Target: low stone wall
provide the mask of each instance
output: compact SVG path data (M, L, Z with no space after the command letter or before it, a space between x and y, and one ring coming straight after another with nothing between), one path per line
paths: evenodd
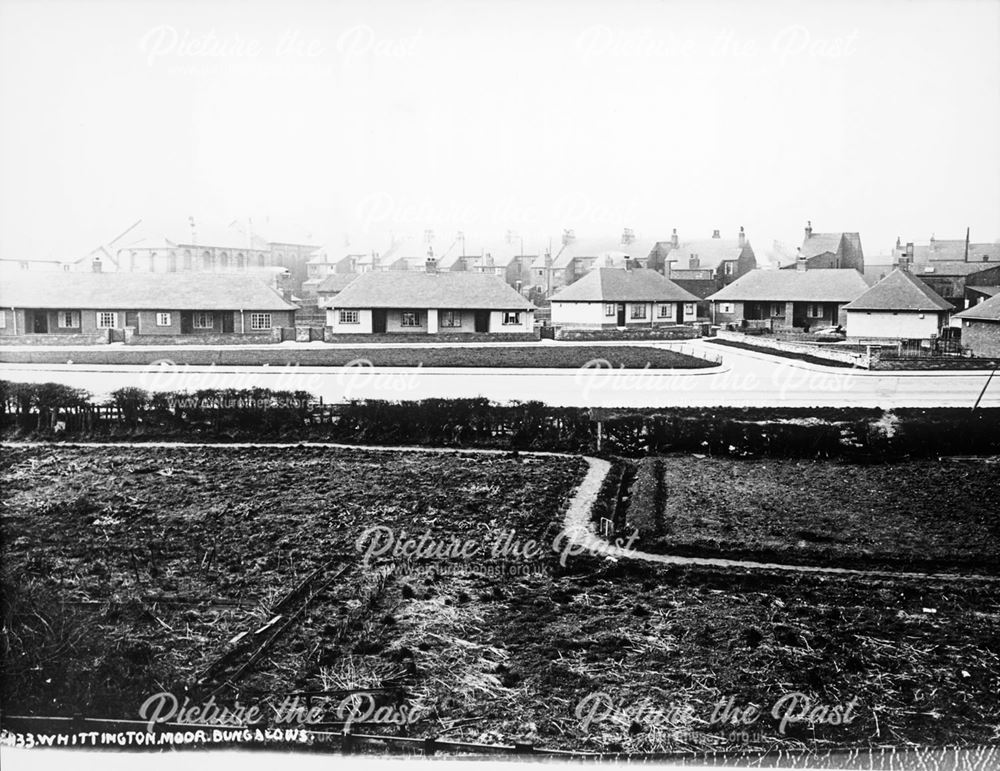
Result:
M561 327L557 328L555 334L555 340L572 341L638 340L670 340L693 339L701 336L701 326L678 325L674 326L651 327L631 329L604 329Z
M867 357L863 354L851 352L833 350L828 346L789 342L777 340L767 335L756 335L749 337L740 333L719 330L717 337L722 340L728 340L761 348L767 348L782 352L801 354L823 359L864 367L868 366Z
M65 334L46 334L6 335L0 336L0 345L37 346L41 345L52 346L97 345L110 343L110 330L103 329L97 332L87 333Z
M296 335L295 340L298 342L303 342L324 341L324 327L320 326L297 326L295 329Z
M940 357L889 358L883 360L873 353L870 370L918 370L922 371L947 370L990 370L1000 367L1000 359L988 358Z
M447 333L427 334L405 333L363 334L337 334L332 332L331 328L325 327L323 339L325 342L350 344L363 343L379 343L392 344L435 343L446 342L450 343L473 342L537 342L540 338L539 331L519 333Z
M156 335L143 335L135 334L130 328L125 328L125 345L256 345L276 343L280 341L281 329L276 328L267 333L253 334L240 334L236 333L214 334Z

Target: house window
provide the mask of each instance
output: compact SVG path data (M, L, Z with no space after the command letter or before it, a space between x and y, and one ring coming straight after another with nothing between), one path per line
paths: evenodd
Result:
M118 326L117 319L118 314L115 312L97 312L97 328L115 328Z
M691 316L695 315L695 305L692 303L684 303L684 316Z
M401 314L400 327L421 327L419 312L415 311L403 311Z
M439 327L457 328L462 326L462 318L461 311L440 311Z
M0 308L0 328L6 328L7 324L6 323L6 311Z
M261 330L270 329L272 326L271 313L250 313L250 325L252 330Z
M733 304L729 303L721 303L719 307L719 312L726 314L733 314Z
M360 324L360 314L358 310L350 310L344 309L339 311L339 324Z
M630 319L644 319L647 317L646 306L645 304L631 304Z
M193 327L197 329L212 329L214 325L214 320L213 313L209 312L196 312L193 316Z
M520 312L516 311L504 311L502 325L520 325Z
M156 317L156 326L171 326L171 314L168 312L157 312Z
M772 303L771 308L771 315L777 317L784 316L784 305L780 303Z
M64 272L68 272L70 269L70 265L66 264L65 263L62 267L62 268Z
M605 316L611 317L616 315L616 308L615 304L605 304Z
M658 307L658 318L667 318L669 315L669 305L665 304L659 304Z
M725 275L732 275L734 271L734 267L732 262L724 262L724 271Z
M819 318L823 316L823 308L822 304L810 304L808 307L808 315L813 318Z
M79 318L77 312L71 311L59 311L57 315L57 324L59 328L75 328L79 326Z

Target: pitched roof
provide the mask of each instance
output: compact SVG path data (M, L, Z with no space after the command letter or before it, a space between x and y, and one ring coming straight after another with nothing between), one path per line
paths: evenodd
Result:
M627 254L634 259L646 259L656 246L657 240L635 237L630 243L623 243L622 236L610 236L608 237L578 237L563 246L555 253L552 268L565 268L576 258L600 257L609 253L618 252Z
M853 269L777 270L756 269L750 271L708 298L713 301L789 301L812 302L848 302L862 295L869 288L859 272Z
M981 293L991 297L999 293L1000 293L1000 286L966 286L966 289Z
M324 278L318 285L316 289L317 293L323 293L340 292L356 279L360 274L351 272L346 273L333 273Z
M907 271L896 269L874 285L866 292L843 307L847 310L858 311L930 311L953 310L954 306L947 302L920 280Z
M915 243L913 247L913 261L918 264L943 261L966 262L966 243L964 239L934 239L927 243ZM970 242L968 246L969 261L980 262L983 256L987 256L990 261L1000 261L1000 242ZM893 248L893 255L896 260L906 255L906 244Z
M506 310L535 308L532 304L512 288L499 276L485 273L469 272L378 271L362 273L332 300L336 308L414 308L485 309Z
M551 298L552 302L697 302L699 298L654 270L648 269L597 268L590 271L579 280L562 289Z
M837 253L839 249L843 238L846 234L841 232L836 233L813 233L805 239L801 248L801 255L805 258L810 258L828 252L833 253Z
M944 276L965 276L1000 267L1000 261L988 262L942 261L934 261L914 267L913 271L917 276L924 275L931 276L935 275Z
M4 280L0 285L0 306L45 309L194 310L292 310L298 307L286 301L259 277L240 273L60 273L20 274Z
M1000 322L1000 293L987 300L959 313L955 314L954 318L958 318L966 320L970 320L991 321Z
M678 247L670 249L665 260L677 260L676 269L688 269L691 254L698 256L699 268L710 269L716 269L723 261L738 260L745 247L741 247L738 239L708 238L681 242ZM670 245L669 240L666 245Z

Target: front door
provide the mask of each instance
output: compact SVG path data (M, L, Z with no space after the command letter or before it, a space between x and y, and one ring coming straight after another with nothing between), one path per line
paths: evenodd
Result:
M182 334L191 334L193 330L192 312L189 311L185 312L181 312L180 321L180 329Z
M619 303L617 309L617 326L622 327L626 326L626 307L624 303Z
M234 312L223 312L221 317L222 327L222 333L234 333Z
M386 332L387 326L387 311L384 309L372 309L372 332L376 334L382 334Z
M490 312L488 311L477 310L475 313L475 332L480 333L488 333L489 331Z
M138 330L138 311L125 311L125 327L131 327Z
M37 334L44 334L48 333L48 314L44 311L33 311L33 322L32 331Z

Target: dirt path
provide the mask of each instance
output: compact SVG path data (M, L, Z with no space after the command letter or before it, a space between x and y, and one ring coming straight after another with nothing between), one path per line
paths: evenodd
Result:
M574 493L564 516L564 532L571 553L589 552L614 559L629 559L664 565L694 566L746 570L780 571L801 574L814 574L889 579L980 581L1000 583L1000 577L977 574L928 573L873 570L712 558L688 557L649 553L609 543L595 532L591 513L611 465L607 460L589 456L582 456L588 465L588 471ZM364 445L319 442L275 443L234 442L230 443L162 442L53 443L46 442L1 443L0 447L147 447L166 448L189 447L262 447L289 448L304 447L392 452L412 452L454 454L510 455L514 451L499 449ZM540 451L519 451L520 455L539 457L573 457L563 453Z

